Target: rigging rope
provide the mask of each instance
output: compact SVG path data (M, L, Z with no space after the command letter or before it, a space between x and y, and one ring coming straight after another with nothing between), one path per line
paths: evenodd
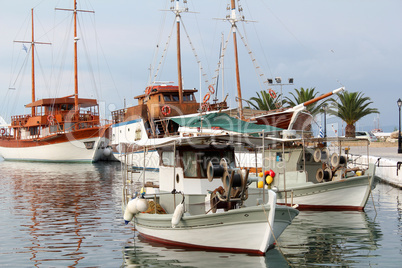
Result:
M232 32L232 28L231 28L222 50L222 53L220 57L218 62L217 67L215 70L215 74L213 78L212 79L212 84L216 84L217 79L219 75L220 67L223 61L228 44L228 43L230 39L230 33Z
M207 87L209 86L209 82L206 74L205 73L200 60L199 61L198 55L193 44L187 31L183 21L182 20L182 25L185 32L190 45L196 59L197 63L199 66L202 76L205 80L203 81L206 83Z
M162 53L161 59L158 64L158 66L152 80L152 84L155 83L156 80L162 64L163 63L163 59L165 58L170 41L171 38L173 33L176 22L177 21L174 21L170 34L169 34L167 42L165 43L165 47Z
M252 51L247 42L245 38L240 32L241 31L237 31L244 45L247 50L253 64L260 84L260 88L264 88L262 84L267 83L267 79L261 69L255 57L254 56ZM262 78L262 83L261 81Z
M156 49L155 49L152 62L150 66L150 74L148 82L147 86L148 85L150 85L152 81L152 74L153 74L155 69L154 66L156 66L157 57L159 53L159 50L163 32L164 32L164 27L166 19L166 11L164 14L164 15L161 20L161 25L159 28L158 41L157 39ZM165 10L167 9L167 7L168 3L166 2Z

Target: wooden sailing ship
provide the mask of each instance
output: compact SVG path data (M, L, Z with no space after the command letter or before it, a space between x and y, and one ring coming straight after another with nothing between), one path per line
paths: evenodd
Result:
M123 151L124 144L128 144L142 140L155 139L164 137L177 135L179 126L168 118L178 116L185 116L191 114L197 114L210 111L226 109L227 105L225 100L218 103L210 104L209 100L211 96L215 91L213 85L208 86L209 91L205 96L201 103L196 101L195 94L198 89L184 89L182 83L183 79L182 74L180 33L181 25L181 13L189 10L186 8L180 8L179 0L175 0L170 11L174 12L176 19L177 67L178 79L178 85L173 85L173 82L162 83L160 82L154 82L146 88L143 94L133 97L138 101L138 105L133 106L111 112L113 121L112 130L112 140L111 142L115 156L120 160L119 156Z
M35 99L35 65L34 54L35 44L44 44L35 41L34 34L34 25L33 8L32 11L32 38L31 42L19 41L31 44L32 59L32 102L25 106L32 109L30 114L11 116L11 125L0 130L0 155L6 160L51 161L65 162L76 161L92 162L107 157L109 152L107 147L108 143L109 129L109 125L102 125L100 120L99 111L99 107L96 99L86 99L78 97L78 79L77 46L78 39L77 34L77 12L82 11L77 9L77 2L74 0L74 9L60 9L74 12L74 80L75 87L74 94L69 96L57 98Z

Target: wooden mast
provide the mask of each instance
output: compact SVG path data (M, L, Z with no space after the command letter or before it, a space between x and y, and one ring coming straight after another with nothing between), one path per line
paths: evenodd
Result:
M30 43L31 45L31 93L32 103L35 102L35 91L36 93L35 82L35 44L46 44L50 45L52 43L36 42L35 43L34 26L34 10L32 7L31 12L31 41L15 41L13 42L22 43ZM35 107L31 107L31 115L33 118L36 114Z
M34 20L33 7L31 10L31 16L32 22L31 20L32 27L31 34L32 32L31 45L31 51L32 53L31 58L32 56L31 65L31 73L32 91L32 103L35 102L35 73L34 54L35 41L34 38ZM35 106L31 107L31 116L34 117L35 115Z
M181 59L181 53L180 34L180 17L179 0L176 0L176 6L175 11L176 17L177 37L177 59L178 77L179 97L179 103L182 104L183 102L183 91L182 78Z
M73 10L74 16L74 96L75 116L75 120L78 121L79 119L79 111L78 92L78 67L77 56L78 58L77 51L77 43L79 39L77 35L77 4L76 0L74 0L74 12Z
M80 12L84 12L95 13L94 11L82 10L78 10L77 7L77 1L73 0L74 2L74 9L68 9L56 8L56 10L71 11L73 11L74 17L74 96L75 116L75 120L77 121L80 119L78 118L79 112L78 89L78 62L77 57L78 59L77 47L77 43L79 39L77 35L77 13Z
M237 21L236 17L235 4L235 0L231 0L231 19L233 35L234 49L235 58L236 74L237 91L238 95L238 103L239 115L240 119L244 119L243 113L242 98L241 92L240 75L238 57L237 43L236 30L236 21Z

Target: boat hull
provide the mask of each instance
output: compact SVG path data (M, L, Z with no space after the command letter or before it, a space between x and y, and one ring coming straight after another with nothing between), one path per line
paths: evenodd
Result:
M241 208L222 213L208 214L193 216L184 216L177 227L173 228L171 223L172 215L170 214L161 215L155 214L140 214L136 215L134 220L136 228L142 237L154 241L164 244L216 251L233 252L238 252L262 255L270 248L274 246L274 242L292 221L294 217L298 214L297 210L284 206L276 207L274 216L273 235L267 219L270 212L270 205L266 205L247 208Z
M19 161L32 161L55 162L94 162L104 158L104 151L109 142L109 139L100 135L98 129L92 129L88 131L86 130L81 133L83 135L77 135L77 133L70 133L60 134L45 140L18 140L0 139L0 156L6 160Z
M285 191L277 191L277 200L278 204L285 204L290 205L297 204L299 210L352 210L363 211L369 197L371 190L375 188L378 177L374 176L358 176L337 181L327 182L311 185L301 186L287 189L285 199Z

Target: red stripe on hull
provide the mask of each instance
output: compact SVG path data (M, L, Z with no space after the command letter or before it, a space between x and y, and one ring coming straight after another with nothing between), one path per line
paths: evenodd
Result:
M253 255L265 256L265 252L262 252L258 250L241 249L235 248L213 247L203 246L185 243L168 240L163 239L141 233L140 232L140 236L147 240L158 243L170 246L183 248L194 249L209 251L219 252L238 253L243 253ZM274 246L268 248L268 250L273 248Z
M340 206L316 205L312 205L298 204L297 210L307 210L326 211L364 211L364 207L356 206ZM288 204L282 203L276 203L279 205L285 205L290 207L292 205Z

